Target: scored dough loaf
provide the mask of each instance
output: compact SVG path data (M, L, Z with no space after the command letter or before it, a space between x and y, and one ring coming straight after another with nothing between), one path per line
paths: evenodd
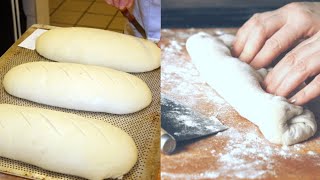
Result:
M119 178L128 172L133 167L137 160L137 148L132 138L124 131L108 123L101 121L82 117L77 115L44 109L18 106L6 104L0 104L0 156L28 163L42 168L48 170L61 173L78 176L90 179L99 180L106 178Z
M10 94L17 97L43 104L71 109L98 112L104 112L116 114L124 114L136 112L148 106L152 100L152 94L146 83L136 76L123 72L104 67L68 63L46 62L32 62L20 65L13 68L5 75L3 82L5 90Z
M160 49L153 42L143 39L111 31L90 28L74 27L70 27L66 28L58 28L52 29L42 34L36 41L36 51L41 55L53 61L68 62L103 66L127 72L144 72L154 70L160 66Z
M225 36L220 39L201 32L190 37L187 41L186 46L189 54L193 62L200 73L200 76L214 89L241 115L257 125L263 134L270 142L279 144L290 145L306 140L315 134L317 127L314 116L312 112L299 106L292 105L283 97L275 96L267 93L261 88L260 84L263 80L265 75L267 74L266 69L261 69L257 71L247 64L236 58L232 57L229 48L223 42L230 45L230 37Z

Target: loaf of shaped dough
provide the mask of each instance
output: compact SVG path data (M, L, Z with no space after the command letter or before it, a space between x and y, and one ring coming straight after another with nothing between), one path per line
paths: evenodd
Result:
M199 33L190 37L187 41L186 47L191 57L192 61L200 72L200 76L214 89L241 115L257 125L263 134L270 142L279 144L290 145L306 140L315 134L317 127L314 116L312 112L299 106L292 105L283 97L275 96L267 93L261 88L260 84L263 80L265 75L267 74L265 68L257 71L247 64L236 58L232 57L229 48L224 44L222 40L205 33ZM224 41L230 43L230 37Z
M127 72L144 72L154 70L160 66L160 49L153 42L143 39L115 32L105 30L77 27L69 27L67 28L56 28L43 33L36 41L36 51L41 55L53 61L68 62L103 66Z
M148 106L152 100L151 92L147 85L139 78L133 75L123 72L103 67L85 65L68 63L46 62L31 62L14 67L4 76L3 84L6 91L10 94L17 97L43 104L71 109L98 112L104 112L116 114L124 114L136 112Z
M0 156L28 163L42 168L48 170L82 177L90 179L100 180L106 178L120 178L125 174L133 167L137 160L137 149L135 143L129 135L120 129L108 123L93 119L85 118L77 115L55 111L43 109L4 104L0 104Z

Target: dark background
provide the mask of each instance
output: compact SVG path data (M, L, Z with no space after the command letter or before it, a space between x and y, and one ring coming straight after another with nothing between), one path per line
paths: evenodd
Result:
M273 10L283 6L291 2L297 2L299 1L285 0L162 0L162 9L161 13L162 23L162 28L190 28L192 27L197 28L220 27L239 27L255 13Z
M2 25L2 27L0 33L0 56L14 43L13 24L12 17L11 4L9 0L0 0L0 21ZM21 27L22 28L21 30L22 34L26 29L26 17L22 9L22 0L19 0L20 15Z

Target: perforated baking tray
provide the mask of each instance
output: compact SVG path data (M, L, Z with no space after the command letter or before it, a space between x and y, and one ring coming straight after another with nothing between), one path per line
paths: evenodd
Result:
M77 114L86 117L96 119L110 123L120 128L128 133L134 140L138 149L138 161L128 174L124 175L124 179L155 179L159 172L160 163L159 156L160 119L160 68L151 72L134 74L146 82L153 94L153 99L151 105L145 109L139 112L127 115L116 115L104 113L96 113L72 110L44 105L14 97L5 92L2 83L0 86L0 103L3 103L42 108ZM46 29L50 29L55 27L43 25L32 25L24 34L0 59L0 81L2 82L4 75L12 68L21 64L34 61L50 61L38 55L35 51L19 47L17 45L38 28ZM48 171L28 164L0 157L0 172L4 173L32 179L80 179L82 178L62 174Z

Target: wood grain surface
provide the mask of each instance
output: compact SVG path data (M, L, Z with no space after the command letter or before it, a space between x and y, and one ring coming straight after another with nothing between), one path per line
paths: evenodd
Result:
M212 136L205 137L200 139L179 143L177 150L173 155L167 155L161 154L161 178L165 180L168 179L305 179L320 179L320 136L319 129L314 137L302 143L290 146L285 146L269 143L254 124L243 118L229 105L210 87L200 78L198 72L193 65L185 48L185 43L188 37L196 32L203 31L213 34L230 33L235 33L237 29L162 29L163 44L161 45L162 51L162 75L161 93L172 97L178 101L189 106L208 117L213 116L217 117L221 122L229 127L229 129ZM316 115L317 122L319 125L320 109L320 100L315 100L307 105Z

